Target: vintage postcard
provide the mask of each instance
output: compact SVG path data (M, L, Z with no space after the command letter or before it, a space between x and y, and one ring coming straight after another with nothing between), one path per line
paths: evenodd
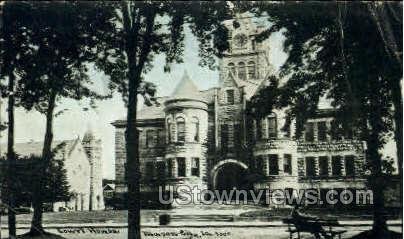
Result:
M402 238L403 108L402 90L403 68L403 15L402 2L353 2L187 1L0 1L0 238L51 239L223 239L311 238L378 239Z

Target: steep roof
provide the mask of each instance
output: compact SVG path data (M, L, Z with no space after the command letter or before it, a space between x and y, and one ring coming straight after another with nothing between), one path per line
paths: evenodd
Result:
M186 99L190 99L203 100L203 96L201 95L199 90L192 80L191 79L188 74L187 71L184 71L184 74L181 80L176 87L172 94L170 98L173 99L182 99L182 98Z
M42 153L43 146L43 142L42 142L32 141L34 142L15 143L14 146L14 150L16 154L23 156L29 156L33 155L36 156L40 156ZM64 149L67 152L71 152L71 151L80 140L81 139L76 139L72 140L59 140L53 141L52 146L53 150L54 149L63 143L65 144ZM0 147L3 149L1 153L4 155L7 153L7 145L5 144L1 144Z
M91 141L95 139L95 135L92 129L93 128L88 128L83 137L83 141L86 142L87 142Z
M164 118L164 102L169 98L167 97L160 97L156 99L156 103L150 106L144 105L141 110L140 109L137 113L137 119L155 119Z
M150 106L143 105L142 109L137 112L137 120L165 119L164 108L164 102L171 99L183 99L181 98L189 99L193 99L203 101L209 104L214 101L214 96L215 88L207 89L209 90L199 91L197 87L194 83L190 78L187 72L185 70L183 77L174 90L171 96L159 97L156 99L156 103ZM121 125L126 123L126 118L123 118L112 123L114 125Z

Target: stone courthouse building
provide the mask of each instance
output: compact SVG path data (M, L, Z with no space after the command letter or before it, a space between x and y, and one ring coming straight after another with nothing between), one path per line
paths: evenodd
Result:
M264 28L252 22L250 18L238 19L240 26L235 28L232 21L226 23L229 29L229 39L231 48L220 61L219 86L205 91L199 91L186 72L171 96L158 98L159 104L151 106L144 106L138 114L137 124L140 131L139 147L142 178L141 191L156 191L158 185L197 185L201 188L226 190L235 188L242 189L316 189L321 193L329 189L364 189L363 171L365 158L365 143L352 137L352 134L340 135L332 135L330 130L333 124L332 110L325 108L321 109L307 121L302 137L296 138L295 128L293 122L287 130L281 130L285 122L285 113L281 110L277 110L258 121L247 114L247 103L275 72L269 61L270 46L269 41L259 42L254 39ZM127 190L125 179L126 156L125 151L125 120L118 120L112 123L116 129L115 137L116 163L116 192L121 193Z

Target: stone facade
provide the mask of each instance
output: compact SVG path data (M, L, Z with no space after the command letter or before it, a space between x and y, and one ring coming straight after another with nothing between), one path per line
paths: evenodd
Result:
M239 19L240 27L234 28L231 20L226 23L229 28L231 50L225 54L220 63L219 87L200 92L186 73L174 92L170 97L162 97L158 99L160 104L144 107L138 114L137 122L140 133L139 145L142 177L144 190L156 190L157 185L195 185L212 189L227 187L232 188L278 189L327 188L364 188L363 170L365 146L363 142L352 137L332 137L331 133L332 123L331 110L323 109L307 121L306 130L301 138L296 137L294 123L287 129L283 128L285 121L285 111L276 110L263 119L256 121L246 114L248 101L260 88L268 82L268 77L274 74L268 59L270 48L268 41L258 43L255 38L262 28L251 22L251 18ZM125 120L118 120L113 123L116 128L116 192L126 192L125 169L126 160L125 147ZM252 182L239 177L256 174L259 179ZM233 170L239 168L238 175Z
M83 147L89 161L90 167L90 193L89 197L90 199L89 206L89 210L104 210L103 187L102 182L103 178L102 167L102 161L101 154L102 150L101 145L101 140L96 138L91 130L90 130L85 133L82 142Z

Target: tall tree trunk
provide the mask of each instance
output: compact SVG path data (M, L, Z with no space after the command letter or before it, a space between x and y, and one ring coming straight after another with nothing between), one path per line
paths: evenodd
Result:
M128 76L129 78L127 116L126 141L126 150L127 166L126 170L128 189L128 239L141 239L140 228L140 173L139 150L139 133L136 126L137 112L137 95L140 79L140 73L135 62L136 57L135 49L132 44L128 44L128 63L129 69Z
M380 144L377 133L372 132L368 141L368 157L371 162L372 170L372 176L370 186L373 192L373 224L372 228L374 232L378 233L382 233L387 231L387 227L385 214L383 185L385 184L384 180L382 173L382 165L381 161L382 161L380 153L378 151Z
M157 14L151 10L142 15L142 11L130 7L128 1L122 1L122 7L123 23L125 31L125 51L127 55L128 63L128 99L126 137L126 152L127 166L126 170L128 189L128 239L141 239L140 226L140 173L139 150L139 133L136 126L137 110L137 100L138 90L141 80L142 71L148 56L151 50L150 38L154 28L154 20ZM139 34L142 24L141 25L142 16L144 17L145 29L144 34ZM141 35L141 43L139 40Z
M387 231L387 227L385 214L384 195L385 178L383 177L382 164L382 156L379 151L382 146L381 138L383 123L381 108L383 104L383 98L373 92L369 94L370 100L370 107L369 120L370 132L368 132L367 143L368 155L371 165L372 176L370 180L370 185L373 192L373 224L372 228L375 235L384 235ZM380 89L380 78L372 78L374 79L369 79L370 89L375 90Z
M8 77L9 77L8 88L9 95L8 98L8 143L7 148L8 172L7 182L8 190L8 205L9 209L8 212L8 216L9 238L16 238L16 218L14 209L15 207L15 173L16 171L14 147L14 109L15 103L14 92L15 76L11 68Z
M140 230L140 180L139 157L139 148L138 137L139 133L136 127L137 107L137 87L136 80L130 76L129 87L129 97L127 115L126 143L126 147L127 169L126 169L128 188L128 239L141 239Z
M30 234L33 235L43 234L44 232L42 223L43 207L43 199L44 187L47 173L46 173L49 168L50 162L52 155L53 128L54 111L56 102L56 95L55 91L51 91L49 98L48 107L46 113L46 129L42 154L41 167L41 173L38 179L37 190L35 190L35 194L33 202L34 204L34 212L32 221L31 226Z
M137 93L141 76L138 77L136 60L137 56L137 34L140 28L140 13L136 18L137 21L134 21L131 7L127 1L122 1L123 20L125 32L125 50L128 60L128 99L127 112L126 141L126 158L127 162L126 167L126 177L128 188L127 198L128 208L128 239L141 239L140 228L140 178L138 132L136 127L137 109Z

